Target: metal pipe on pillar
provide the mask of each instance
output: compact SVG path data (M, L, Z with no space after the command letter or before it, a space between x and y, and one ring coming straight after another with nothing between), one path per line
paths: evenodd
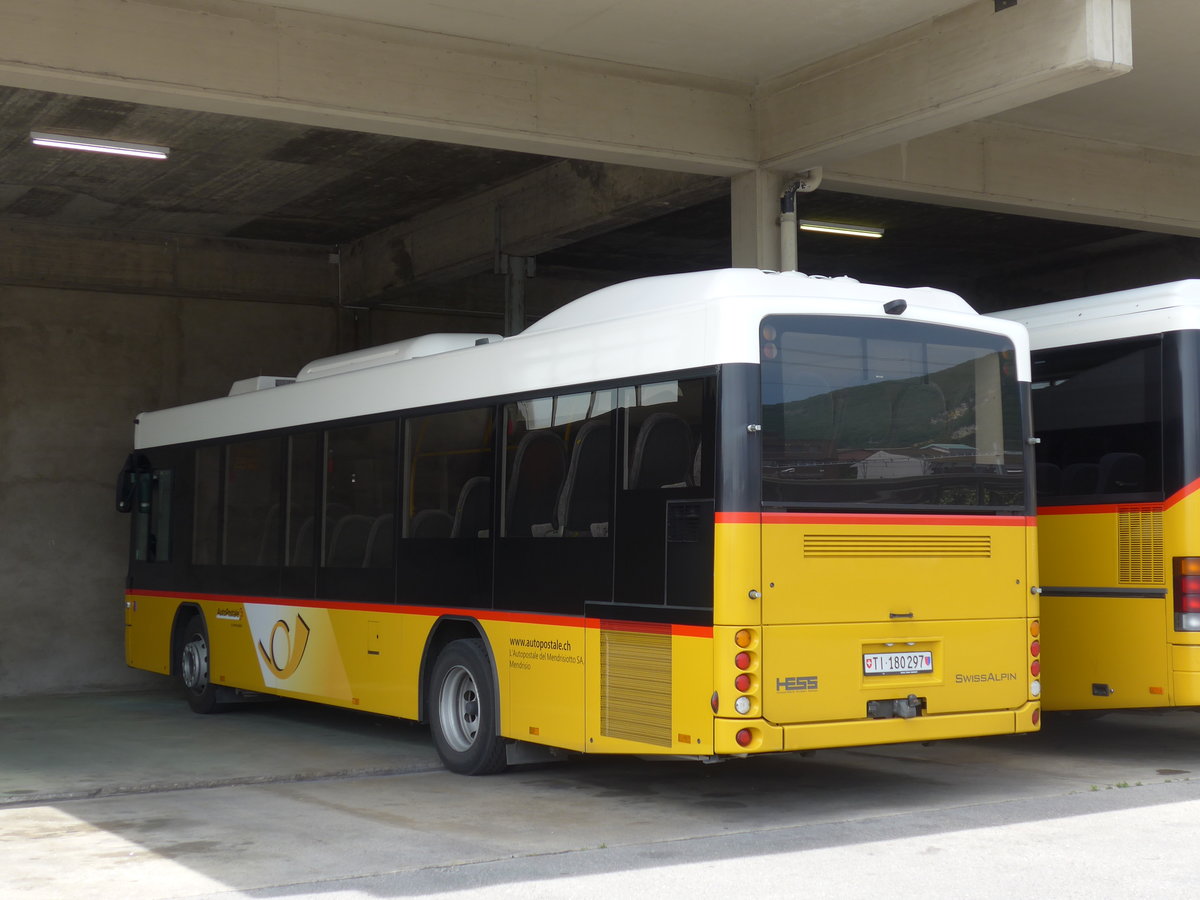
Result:
M780 246L781 254L780 271L798 271L798 255L797 194L813 192L820 186L822 169L818 167L798 174L797 178L785 188L780 198Z

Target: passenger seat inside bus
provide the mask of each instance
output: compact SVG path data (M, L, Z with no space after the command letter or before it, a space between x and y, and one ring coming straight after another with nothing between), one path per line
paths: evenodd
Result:
M693 456L691 446L691 430L684 418L672 413L659 412L651 415L644 421L637 434L630 471L630 488L637 490L677 487L685 487L690 484Z
M505 506L505 535L510 536L542 536L553 531L559 493L565 476L566 464L566 452L562 439L553 432L545 430L527 432L520 441L514 454Z
M418 511L411 519L409 531L409 537L418 539L441 538L450 537L454 518L448 513L440 509L432 508Z
M489 536L491 525L491 478L487 476L474 476L465 482L460 492L450 533L451 538L485 538Z
M333 567L362 567L365 556L368 540L375 518L358 514L348 514L338 520L332 531L326 565Z
M608 536L611 471L611 426L607 420L592 419L583 423L576 434L570 461L557 506L557 536Z
M1101 493L1130 493L1144 490L1146 464L1144 459L1140 454L1129 452L1113 452L1102 455L1099 462L1099 480Z
M385 568L390 566L392 562L394 531L394 516L390 514L385 514L378 517L373 524L368 537L366 551L363 562L363 568Z

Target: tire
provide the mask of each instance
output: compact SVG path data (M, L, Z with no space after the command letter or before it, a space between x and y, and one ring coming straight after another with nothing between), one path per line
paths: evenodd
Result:
M461 639L448 644L437 657L431 678L430 709L431 732L438 754L446 769L460 774L479 775L499 773L507 767L505 741L498 736L498 713L492 668L483 641L478 639Z
M195 712L201 714L213 713L222 709L222 704L217 701L218 687L211 682L209 675L210 669L209 665L210 657L207 633L203 617L195 613L189 619L180 639L177 650L177 672L189 706Z

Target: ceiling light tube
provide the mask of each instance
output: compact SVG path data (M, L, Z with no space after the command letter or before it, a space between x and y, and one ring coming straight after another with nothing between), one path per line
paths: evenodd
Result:
M799 230L874 239L883 237L884 228L807 220L798 220Z
M30 132L30 139L34 145L65 149L78 150L154 159L167 159L171 150L168 147L59 134L36 132Z

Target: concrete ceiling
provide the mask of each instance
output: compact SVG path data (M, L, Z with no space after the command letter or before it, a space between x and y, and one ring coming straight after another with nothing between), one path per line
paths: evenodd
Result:
M316 12L441 34L489 41L548 52L741 82L756 83L971 4L972 0L820 0L589 0L368 0L250 0L256 4Z
M333 245L353 240L553 163L543 156L13 87L0 87L0 224L27 224ZM963 0L840 0L831 3L791 0L464 0L249 0L255 4L354 18L435 33L751 85L967 5ZM808 217L884 225L889 235L880 242L812 241L801 249L801 269L901 284L932 283L969 290L999 273L1151 245L1191 263L1200 257L1185 238L1141 237L1133 230L881 199L831 190L806 196ZM1191 0L1132 0L1135 63L1131 73L1007 112L997 120L1044 131L1200 156L1200 107L1192 97L1200 67L1190 39L1200 31L1200 5ZM555 250L541 258L540 265L612 278L729 264L729 203L720 199ZM169 145L173 154L166 164L35 148L27 142L30 130L57 131Z

